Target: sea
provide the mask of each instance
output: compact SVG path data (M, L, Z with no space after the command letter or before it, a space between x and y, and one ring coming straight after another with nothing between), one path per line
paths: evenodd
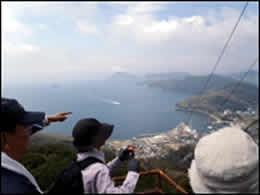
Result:
M158 88L152 88L134 81L116 80L90 80L88 81L69 81L57 83L37 83L9 85L2 86L2 97L15 98L23 105L26 110L31 111L42 111L49 115L65 111L70 111L73 113L63 122L53 123L43 130L46 132L71 136L73 128L77 121L83 118L96 118L98 121L113 124L114 128L113 132L109 140L119 139L129 139L135 136L146 134L165 132L174 128L182 122L188 124L190 113L175 110L175 104L184 99L195 95L193 94L168 91ZM199 132L208 131L208 116L202 114L194 113L192 117L192 128Z

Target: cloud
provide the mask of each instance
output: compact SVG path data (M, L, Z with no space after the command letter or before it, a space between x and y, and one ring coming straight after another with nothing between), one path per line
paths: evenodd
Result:
M141 42L145 41L158 43L158 41L165 40L174 40L174 38L178 39L187 40L192 40L201 39L202 34L212 38L222 38L227 37L227 33L234 25L239 15L239 11L234 9L224 7L218 15L214 12L210 12L205 16L196 15L189 17L181 17L171 16L166 19L156 19L153 13L161 9L165 9L165 5L156 5L145 6L145 3L144 3L129 7L126 13L115 16L114 21L112 25L118 35L127 36ZM257 24L257 16L249 18L251 20L242 19L241 23L250 23ZM257 33L255 28L247 29L253 33Z
M9 4L2 14L3 30L2 36L3 76L5 80L30 79L42 80L51 79L78 79L95 78L94 74L106 72L108 74L118 71L138 73L153 72L189 72L193 74L205 74L211 71L241 11L233 8L211 9L206 13L183 16L178 16L171 12L166 2L161 3L145 2L124 2L112 4L107 3L67 2L51 4L52 2L45 3L17 4ZM240 23L221 62L217 68L217 72L227 72L244 70L258 54L258 44L259 24L258 13L247 11ZM22 19L26 17L38 22L28 24Z
M174 33L180 31L184 28L190 28L190 27L199 29L199 26L203 26L205 22L203 16L195 16L184 18L170 17L166 19L159 20L155 18L154 13L158 11L166 9L166 4L157 4L147 3L143 2L135 5L128 8L126 13L116 16L112 25L112 29L116 29L115 33L128 36L133 38L138 41L147 41L157 43L163 40L167 40L173 37Z
M32 34L32 30L17 19L16 13L14 9L13 9L8 5L2 2L1 1L2 11L2 26L3 32L4 34L11 33L22 33L26 35L30 35Z
M134 21L133 17L132 17L129 15L120 15L118 16L117 16L115 20L115 24L120 25L129 25L133 23Z
M3 44L3 55L14 56L18 54L22 55L25 54L29 54L36 53L40 51L40 47L38 46L23 42L18 42L4 41Z
M163 71L188 71L197 74L210 72L219 55L239 16L240 10L229 8L222 8L219 12L211 11L203 15L194 15L190 17L184 17L170 16L166 19L157 19L153 13L159 9L163 9L162 5L152 8L148 8L145 12L145 8L142 10L143 6L135 5L138 7L129 9L127 12L115 17L113 24L113 31L118 37L127 38L136 43L136 48L137 62L141 64L147 64L146 71L150 66L152 70ZM258 16L249 12L248 15L243 17L234 35L217 71L220 72L233 71L235 67L242 68L258 55ZM136 66L135 71L142 70ZM133 11L131 10L141 10L143 11Z
M48 25L46 24L39 24L39 28L41 31L45 31L48 30Z
M98 35L99 33L95 24L90 24L85 21L77 21L76 23L77 29L80 33L93 34L94 34Z

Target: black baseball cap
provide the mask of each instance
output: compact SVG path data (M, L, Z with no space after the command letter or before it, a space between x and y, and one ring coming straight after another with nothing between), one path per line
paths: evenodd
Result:
M40 129L39 127L43 127L43 121L45 117L45 113L43 112L38 112L26 111L22 105L15 99L3 98L1 98L1 132L6 132L11 130L15 128L16 124L20 124L28 126L32 126L35 125Z
M76 123L76 124L73 129L72 135L74 140L73 141L74 146L80 151L84 151L88 150L90 146L91 146L95 147L100 146L109 138L112 133L114 126L110 124L106 123L101 123L97 120L93 118L85 118L80 120Z

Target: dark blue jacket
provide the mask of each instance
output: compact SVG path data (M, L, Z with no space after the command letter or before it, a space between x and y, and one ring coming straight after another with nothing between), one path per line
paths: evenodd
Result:
M1 167L1 194L13 194L17 193L22 194L35 193L40 194L40 193L36 188L30 181L29 179L28 179L24 176L10 170Z

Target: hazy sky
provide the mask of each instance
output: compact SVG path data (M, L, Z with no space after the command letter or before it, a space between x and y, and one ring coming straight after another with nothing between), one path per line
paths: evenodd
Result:
M2 82L27 82L90 79L98 79L118 71L125 71L133 73L142 74L149 72L188 72L194 74L205 74L211 71L242 9L246 2L106 2L34 2L1 2L2 46ZM230 72L245 71L258 55L258 45L259 39L258 2L250 2L229 46L218 67L216 72Z

